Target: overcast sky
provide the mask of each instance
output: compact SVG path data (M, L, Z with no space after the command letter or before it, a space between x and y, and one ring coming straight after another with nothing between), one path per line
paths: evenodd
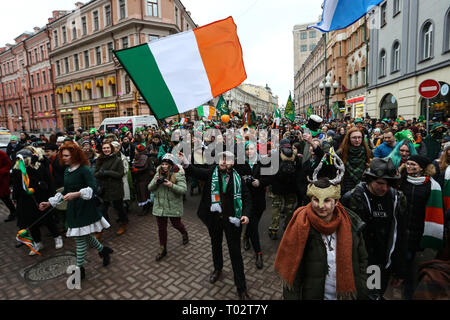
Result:
M243 48L244 60L248 78L245 82L263 86L268 84L274 94L279 96L280 106L285 104L289 94L289 90L293 91L293 40L292 31L294 25L316 21L321 14L321 0L181 0L196 23L200 26L232 15L238 28L238 34ZM15 0L11 1L2 1L0 17L0 47L8 43L14 43L14 38L26 31L32 31L35 26L43 27L47 22L53 10L74 10L77 0Z

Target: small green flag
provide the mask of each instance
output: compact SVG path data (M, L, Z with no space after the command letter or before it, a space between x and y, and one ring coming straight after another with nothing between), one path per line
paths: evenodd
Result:
M275 106L274 107L274 113L273 118L280 118L281 120L281 114L280 109Z
M220 95L216 108L216 109L220 115L230 115L230 111L228 107L228 105L226 101L223 97L223 95Z
M313 109L311 104L310 104L307 110L306 117L309 118L313 113Z
M294 121L295 119L295 112L291 96L291 94L290 93L285 109L285 114L284 112L285 118L286 118L291 121Z

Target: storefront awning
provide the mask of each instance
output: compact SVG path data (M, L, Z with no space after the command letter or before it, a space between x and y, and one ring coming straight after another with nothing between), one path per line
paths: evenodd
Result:
M103 80L96 80L96 87L103 87Z
M63 93L62 88L57 88L55 92L57 94L62 94Z
M65 92L68 93L72 92L71 91L71 87L70 86L66 86L65 88Z
M115 77L109 77L107 80L108 85L115 85Z
M81 91L81 84L77 84L74 86L74 90L77 91Z
M91 82L85 82L84 85L84 89L91 89Z

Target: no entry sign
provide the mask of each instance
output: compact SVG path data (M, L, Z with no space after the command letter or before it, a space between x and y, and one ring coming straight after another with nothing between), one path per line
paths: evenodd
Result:
M422 97L427 99L431 99L438 95L440 91L440 83L435 80L429 79L420 83L419 88L419 93Z

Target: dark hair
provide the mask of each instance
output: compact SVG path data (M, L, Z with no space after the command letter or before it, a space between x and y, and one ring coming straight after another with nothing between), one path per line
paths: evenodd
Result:
M383 134L390 133L394 134L394 132L392 128L388 128L384 130L383 129Z

